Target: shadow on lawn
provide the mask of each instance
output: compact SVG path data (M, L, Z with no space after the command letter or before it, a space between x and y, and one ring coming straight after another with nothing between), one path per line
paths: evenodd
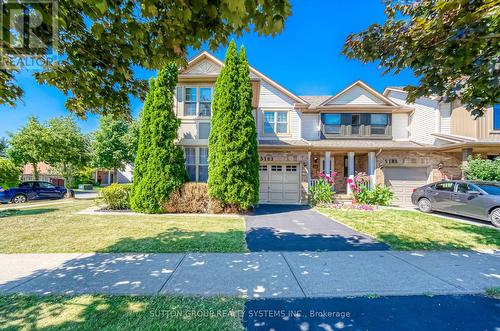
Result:
M14 217L23 216L31 216L44 214L60 210L56 208L45 208L23 209L16 209L12 208L14 209L9 209L0 211L0 218Z
M240 230L229 230L224 232L187 231L177 228L172 228L167 231L163 232L151 237L139 238L134 238L128 237L119 239L116 243L105 248L98 250L100 252L110 252L161 253L194 252L246 252L244 236L244 231Z

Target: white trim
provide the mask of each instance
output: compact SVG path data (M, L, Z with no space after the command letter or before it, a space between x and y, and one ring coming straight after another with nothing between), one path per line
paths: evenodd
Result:
M358 86L366 90L389 106L394 106L398 107L401 105L399 105L382 94L381 94L372 88L362 81L358 80L347 87L335 95L327 99L321 103L318 107L326 106L327 105L332 101L336 99L349 90L355 87L356 86Z

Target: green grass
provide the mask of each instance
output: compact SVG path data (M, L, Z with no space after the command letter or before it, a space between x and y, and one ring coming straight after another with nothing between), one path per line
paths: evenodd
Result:
M495 229L462 223L426 214L409 211L394 210L390 209L370 212L353 210L339 210L324 208L318 208L319 211L355 229L390 245L392 249L399 250L467 250L500 249L500 231Z
M231 218L196 216L136 215L83 215L75 214L80 210L93 206L95 202L87 200L75 200L71 203L15 210L0 210L0 253L38 253L71 252L158 252L166 253L189 252L247 252L244 236L244 220L237 217Z
M0 297L0 329L9 330L127 330L242 330L241 319L244 306L244 299L221 297L204 298L198 297L157 296L150 297L89 295L75 296L34 296L10 295Z
M485 292L487 296L497 299L500 299L500 287L494 287L492 288L487 288Z

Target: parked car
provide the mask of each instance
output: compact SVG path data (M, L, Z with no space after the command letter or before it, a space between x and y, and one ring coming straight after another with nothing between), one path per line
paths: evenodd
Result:
M27 181L21 183L18 187L14 188L4 189L0 188L0 203L23 203L32 200L55 199L64 198L68 193L71 197L75 196L73 190L69 190L69 193L65 187L61 186L56 186L52 183L41 181Z
M455 181L443 181L423 186L414 190L412 197L412 203L417 206L423 212L428 213L434 211L438 211L490 221L495 227L500 227L500 182L466 181Z

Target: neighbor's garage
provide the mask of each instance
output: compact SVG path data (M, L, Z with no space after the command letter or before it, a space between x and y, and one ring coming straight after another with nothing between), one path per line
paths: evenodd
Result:
M394 194L393 204L400 206L407 207L413 206L411 200L413 189L427 184L429 172L427 167L385 167L383 169L385 185L390 187Z
M300 203L300 164L261 164L259 169L260 185L260 203L293 204Z

